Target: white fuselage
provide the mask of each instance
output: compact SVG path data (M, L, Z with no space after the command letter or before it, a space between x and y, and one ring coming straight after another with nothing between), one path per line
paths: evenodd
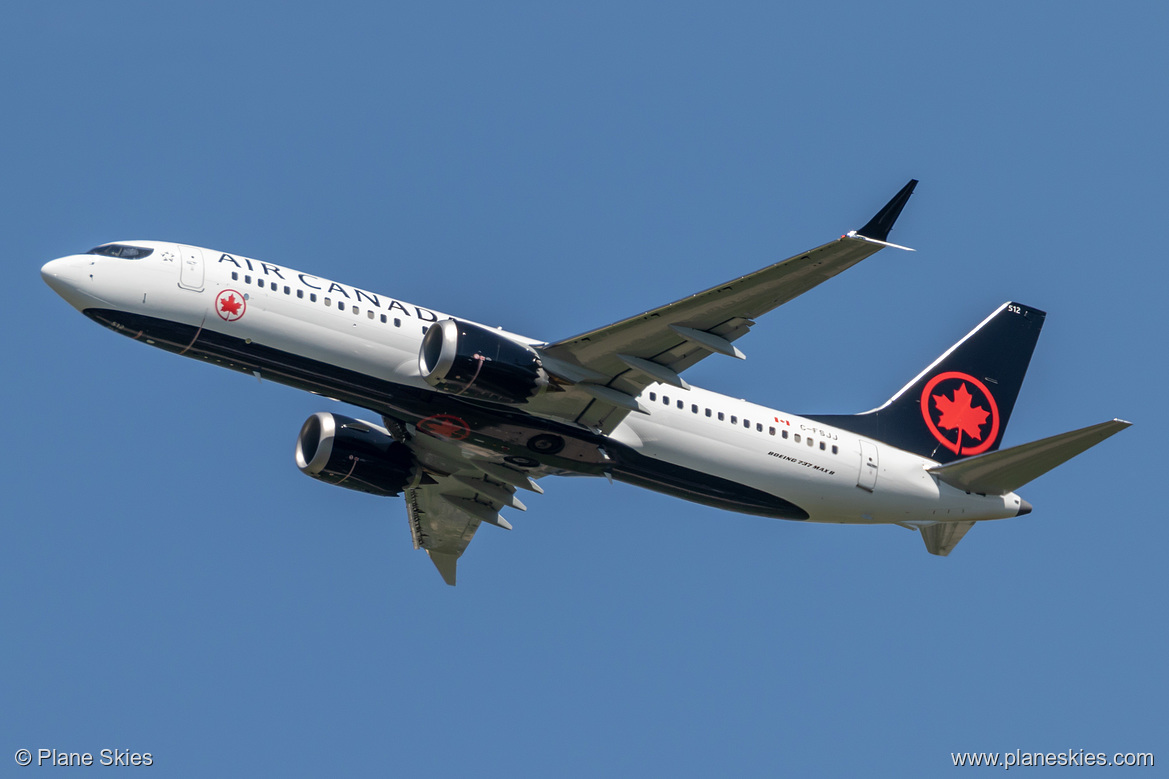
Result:
M154 251L140 260L89 254L64 257L46 264L41 272L52 288L79 310L118 312L197 329L191 345L204 333L215 333L395 385L433 393L437 411L444 397L423 381L417 357L426 327L448 315L298 271L216 251L170 243L138 241L132 243ZM940 482L925 470L937 462L809 419L694 387L687 390L655 383L637 399L649 414L630 413L607 438L653 461L706 474L785 499L807 511L810 521L841 523L898 523L913 527L940 521L967 521L1014 517L1022 504L1014 492L1003 496L969 494ZM224 317L216 300L231 294L240 296ZM312 391L338 397L325 384ZM536 340L503 333L524 343L539 344ZM133 337L137 335L116 322L112 326ZM154 343L147 332L137 337Z

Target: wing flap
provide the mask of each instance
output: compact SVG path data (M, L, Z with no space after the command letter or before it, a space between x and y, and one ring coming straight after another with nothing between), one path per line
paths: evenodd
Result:
M469 487L499 506L515 508L522 511L527 511L526 507L515 495L515 488L509 485L493 483L487 479L461 475L451 477L465 486Z
M484 473L510 485L536 493L542 494L543 490L531 476L502 464L475 459L471 461L473 465Z

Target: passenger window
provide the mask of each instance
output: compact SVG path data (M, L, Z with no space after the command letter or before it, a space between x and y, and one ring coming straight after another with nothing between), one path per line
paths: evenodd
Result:
M762 432L763 428L762 424L760 423L756 423L756 428L757 432Z
M684 403L682 400L678 400L676 403L677 408L680 409L684 409Z
M838 446L834 444L831 448L832 455L833 454L838 454Z
M285 295L290 295L291 291L289 286L284 286L283 290Z
M823 451L827 448L825 442L821 441L819 445L820 450Z
M317 302L317 297L315 293L310 293L310 302Z
M794 434L794 442L796 443L800 443L801 441L801 435L797 433L798 434Z
M669 397L663 395L662 399L664 404L668 406L670 403Z
M246 284L251 284L252 279L250 275L245 275L244 279Z
M380 322L384 324L385 323L387 323L387 317L385 314L381 314L380 317Z
M298 299L303 299L304 295L304 293L302 289L298 289L296 294Z
M370 309L367 313L368 315L368 319L372 320L375 316L374 312Z
M744 418L743 423L744 428L745 428L749 429L751 425L750 421Z
M355 316L359 314L359 307L357 306L353 306L352 308L352 312Z
M723 412L718 412L717 417L718 421L724 421L725 417Z
M710 408L706 408L705 411L705 416L709 418L710 417L712 416L712 411Z
M396 327L400 327L401 325L401 321L399 318L395 318L394 321L394 326Z
M650 401L656 401L656 394L655 392L651 392L650 394L649 392L649 397Z
M325 297L323 302L326 307L331 306L332 304L331 298L327 297Z
M810 448L814 445L814 441L811 437L807 438L807 444Z
M776 435L776 428L774 427L769 427L769 433L772 437Z
M260 288L264 288L265 284L263 279L257 279L257 284Z
M231 276L233 281L237 281L238 279L238 272L232 271Z
M781 431L781 436L783 439L787 439L789 437L789 433L786 429Z
M733 415L730 418L730 423L734 425L735 424L737 424L737 416Z
M692 413L697 414L698 414L699 410L699 408L696 404L692 404Z

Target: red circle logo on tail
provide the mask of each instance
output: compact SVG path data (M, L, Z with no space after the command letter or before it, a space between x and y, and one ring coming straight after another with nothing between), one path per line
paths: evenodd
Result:
M928 430L945 447L959 456L969 456L987 451L997 439L1000 427L999 411L993 396L984 383L965 373L951 371L938 374L926 383L920 398L920 407Z

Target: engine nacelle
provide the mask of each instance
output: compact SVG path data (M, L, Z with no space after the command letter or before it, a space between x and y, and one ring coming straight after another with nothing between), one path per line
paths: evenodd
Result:
M511 405L522 404L544 391L548 385L548 375L542 366L537 352L531 347L508 338L495 331L453 319L447 319L431 325L423 339L419 357L420 371L427 382L440 391L469 398Z
M397 441L383 428L363 421L326 412L319 412L307 418L297 438L295 457L298 468L307 475L327 483L380 496L394 496L399 494L412 482L417 464L409 447Z

